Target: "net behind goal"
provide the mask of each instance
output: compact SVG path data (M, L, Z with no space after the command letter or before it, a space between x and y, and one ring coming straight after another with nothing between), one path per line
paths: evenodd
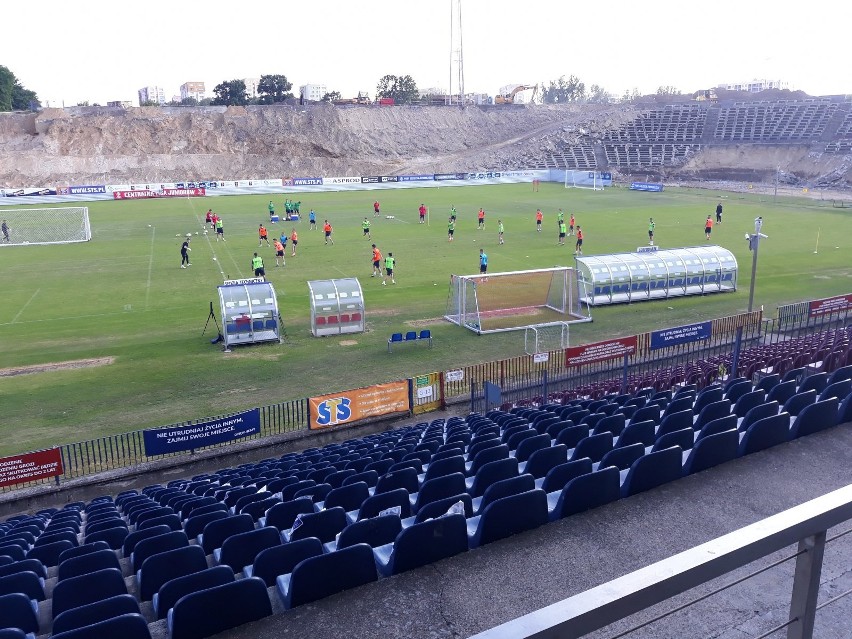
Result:
M89 241L92 237L88 211L88 207L63 207L59 208L13 209L0 208L0 220L2 220L2 234L0 234L0 246L36 244L57 244Z
M581 188L595 190L604 190L604 183L600 172L593 171L565 170L565 188Z
M590 315L584 315L577 294L577 282L575 270L569 267L554 268L467 276L453 275L451 279L446 319L479 334L522 329L531 325L559 322L590 321Z

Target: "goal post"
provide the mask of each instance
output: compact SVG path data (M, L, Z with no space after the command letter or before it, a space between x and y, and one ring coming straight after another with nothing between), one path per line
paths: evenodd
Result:
M568 348L569 344L569 322L554 322L552 323L537 324L525 327L525 340L524 338L525 352L529 355L535 355L541 353L547 353Z
M565 188L576 188L589 189L597 191L603 191L604 187L603 180L600 172L596 171L570 170L565 170Z
M559 322L591 321L588 307L584 307L579 300L576 270L570 267L554 267L552 268L478 275L452 275L445 319L460 326L481 334L525 329L527 326Z
M72 207L17 209L0 208L0 216L3 231L0 235L0 246L58 244L90 241L92 237L88 207Z

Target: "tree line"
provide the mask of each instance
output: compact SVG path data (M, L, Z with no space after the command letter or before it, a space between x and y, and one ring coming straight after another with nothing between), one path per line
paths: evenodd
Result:
M0 112L19 110L28 110L33 106L37 107L40 106L36 93L23 87L15 75L5 66L0 65Z

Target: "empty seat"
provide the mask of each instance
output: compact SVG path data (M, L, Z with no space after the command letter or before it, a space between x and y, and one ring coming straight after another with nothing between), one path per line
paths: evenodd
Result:
M109 568L121 569L119 561L115 553L111 549L106 549L65 560L59 566L57 572L57 580L61 581L68 578L78 576L99 570Z
M790 434L790 415L786 413L781 413L757 420L747 428L740 442L738 452L741 456L757 452L788 441Z
M223 509L198 515L192 516L185 521L183 530L189 538L194 538L203 532L205 526L210 522L228 517L228 513Z
M617 468L613 466L608 466L597 471L582 474L570 480L561 491L548 494L549 519L552 521L592 509L620 499L620 474Z
M381 546L393 542L402 529L401 519L396 515L387 515L362 520L352 523L342 530L336 541L329 544L329 550L337 550L360 543L364 543L372 547Z
M202 639L253 621L272 615L271 604L263 581L255 578L247 578L188 594L177 601L168 615L168 625L171 639Z
M173 579L207 569L207 561L204 552L200 546L193 545L167 551L150 556L145 560L137 574L137 578L139 589L139 597L141 601L148 601L155 595L164 584Z
M67 579L57 583L53 590L52 597L52 612L54 620L59 614L67 610L122 594L128 594L121 572L115 569L104 569L98 571Z
M88 626L126 614L141 614L139 605L134 597L128 594L122 594L65 611L54 619L52 629L53 636L65 632Z
M739 424L738 428L740 431L744 431L752 424L760 419L775 415L779 413L779 406L777 401L771 401L756 406L747 412L745 416Z
M655 440L656 434L656 423L652 420L645 420L640 422L631 421L618 437L615 446L617 448L628 446L639 443L645 446L651 446Z
M693 426L696 431L700 431L706 424L714 420L727 416L731 413L731 403L728 399L724 399L706 404L698 414Z
M386 576L411 570L460 553L468 550L468 540L465 516L460 514L453 514L426 521L404 528L393 543L374 549L376 563L380 572Z
M535 479L531 474L523 474L495 482L486 489L482 497L476 499L471 502L471 513L466 516L479 515L491 503L501 498L529 491L536 488ZM466 493L465 496L470 497Z
M790 415L795 417L797 415L806 407L816 402L817 398L817 391L811 389L794 395L787 400L783 406L782 411L790 413Z
M818 394L822 392L827 385L828 373L824 372L816 373L805 378L797 390L798 394L806 391L813 390Z
M37 610L37 606L34 606L30 597L23 593L15 592L0 596L0 626L4 627L17 628L26 633L39 634L40 629Z
M709 422L703 426L701 430L697 434L695 440L697 441L709 436L729 430L737 430L737 416L732 414Z
M205 526L203 531L198 540L204 550L205 554L212 554L215 549L221 547L222 543L226 539L232 535L247 531L254 530L254 520L248 514L240 514L212 521Z
M830 428L836 425L838 417L838 402L836 398L832 398L827 400L810 404L802 409L795 419L790 429L790 439L794 439Z
M293 572L279 576L276 580L277 589L283 605L287 609L310 603L334 594L376 581L378 577L371 547L366 544L356 544L337 551L305 559L293 568Z
M547 494L541 489L534 489L525 492L497 499L484 508L482 514L467 520L469 546L473 548L538 527L548 522Z
M142 540L136 545L130 557L132 568L134 572L140 570L144 561L152 555L179 548L185 547L189 545L189 541L186 535L183 531L170 531L171 532Z
M42 601L46 598L44 588L44 580L35 573L28 571L22 571L0 577L0 595L5 595L15 593L21 593L26 595L30 599L38 601Z
M694 443L695 433L691 426L677 431L667 433L657 438L652 448L652 453L673 446L678 446L683 450L687 450L691 449Z
M580 475L593 472L593 465L591 459L584 458L564 463L551 469L545 477L540 486L545 492L549 493L562 490L569 481Z
M358 509L349 513L348 517L351 521L374 517L380 514L381 512L391 508L399 508L399 515L402 519L411 516L411 505L409 492L403 488L399 488L394 490L374 495L365 500Z
M771 388L767 396L767 402L776 401L782 406L796 393L796 384L795 380L788 380L780 383Z
M0 577L27 571L32 572L42 579L46 579L48 574L47 568L37 559L22 559L6 565L0 566Z
M268 587L274 586L276 578L281 575L290 573L300 562L307 558L323 554L323 545L318 539L312 537L270 547L257 554L252 565L244 567L244 574L248 577L254 576L263 580Z
M100 550L110 549L110 546L105 542L100 541L96 542L92 542L68 549L60 554L59 559L60 566L64 561L87 554L93 553Z
M696 441L692 449L688 453L684 453L685 457L683 469L685 475L696 473L736 458L738 454L739 444L738 431L732 429L705 437Z
M221 548L214 551L214 559L217 563L228 565L236 572L242 571L243 567L252 564L257 554L263 550L281 544L281 537L277 528L269 526L233 535L224 540Z
M594 430L594 434L598 434L604 432L609 432L616 436L620 435L624 429L626 424L626 419L624 414L614 414L603 418L597 424Z
M634 462L645 454L645 445L638 441L637 443L613 449L604 455L598 467L602 469L610 466L614 466L621 470L628 470Z
M613 448L613 437L608 433L604 433L597 435L591 435L580 441L574 449L571 455L571 461L588 457L594 462L599 462L606 453Z
M820 393L819 396L818 401L822 401L826 399L835 398L841 401L851 393L852 393L852 380L848 379L844 379L827 385Z
M124 639L151 639L150 631L147 623L142 615L134 613L128 613L89 625L52 635L56 639L101 639L105 637L120 637Z
M50 567L58 565L59 561L59 556L65 551L78 545L73 544L66 540L62 540L51 543L31 548L27 553L27 558L37 559L41 561L45 566Z
M765 402L765 392L760 389L741 394L736 401L733 408L733 412L738 418L742 418L753 408Z
M417 493L411 496L411 505L412 511L416 513L419 508L432 501L459 494L467 490L464 474L459 473L454 473L425 482Z
M481 467L474 477L466 481L466 489L473 498L482 496L487 488L494 483L501 480L510 478L518 475L518 463L513 459L501 459L490 462Z
M570 426L560 430L555 440L555 444L564 444L569 450L575 448L579 442L589 436L589 432L587 428L583 426Z
M622 497L627 497L653 488L681 477L683 472L682 465L682 453L679 447L675 446L670 448L652 452L635 461L627 473L621 486Z
M135 531L126 536L122 546L123 552L123 556L129 558L138 543L145 539L172 532L167 526L163 525Z
M314 536L324 543L332 541L335 537L348 523L344 509L340 507L334 507L317 512L298 515L291 529L282 532L283 537L287 542Z
M154 596L152 603L158 620L166 617L168 612L180 598L190 593L210 588L215 586L233 582L235 578L233 571L229 566L220 565L194 573L172 579L165 583Z
M558 444L550 447L537 450L532 453L526 463L519 465L520 472L531 475L537 479L542 478L554 467L567 461L567 447L563 444Z

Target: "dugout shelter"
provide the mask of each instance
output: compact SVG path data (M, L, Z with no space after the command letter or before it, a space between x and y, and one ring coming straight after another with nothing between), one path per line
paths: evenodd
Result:
M576 263L582 301L591 306L659 299L691 295L736 291L737 285L738 264L732 252L720 246L698 246L655 251L587 256L577 256Z
M234 345L280 341L280 316L275 291L271 283L265 281L261 278L252 278L244 280L230 280L217 288L224 331L224 343L226 351Z
M310 291L311 309L311 334L316 337L365 332L365 312L362 290L358 278L343 278L345 279L317 280L307 282Z

